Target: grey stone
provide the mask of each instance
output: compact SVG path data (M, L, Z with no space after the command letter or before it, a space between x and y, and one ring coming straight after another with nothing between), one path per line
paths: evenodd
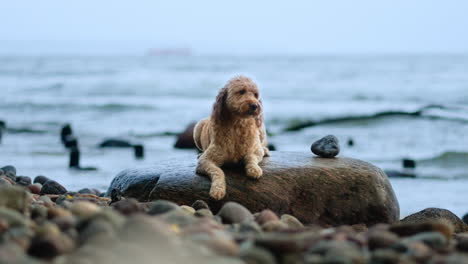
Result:
M380 169L368 163L359 160L347 158L324 159L311 157L308 153L271 151L271 157L264 158L260 165L263 170L263 176L258 180L251 180L245 174L245 170L237 166L222 167L226 175L227 187L227 194L224 200L216 201L209 197L210 180L206 177L195 174L197 163L196 155L182 155L176 158L160 161L155 166L138 169L130 169L119 173L110 185L109 190L118 189L126 197L134 197L143 202L161 199L173 201L178 204L191 204L197 200L205 200L215 214L226 201L233 201L241 204L252 212L258 212L268 208L278 215L287 213L295 216L304 224L336 225L351 224L363 224L371 225L379 223L393 223L399 219L399 205L392 188L385 173Z
M321 157L326 158L332 158L338 155L340 151L339 141L336 137L332 135L328 135L313 143L311 147L311 151L315 154Z
M223 222L228 224L241 223L251 221L255 220L251 212L246 208L240 204L235 202L228 202L224 204L224 205L220 210L217 215L221 217Z
M63 194L67 193L67 190L62 185L57 182L52 180L48 180L48 181L44 183L41 190L41 194Z
M172 210L179 209L179 206L176 204L172 202L164 200L157 200L150 205L148 212L149 215L157 215L161 214L166 213Z
M34 179L33 183L40 183L42 185L48 181L50 179L45 176L39 175L40 176L36 176Z

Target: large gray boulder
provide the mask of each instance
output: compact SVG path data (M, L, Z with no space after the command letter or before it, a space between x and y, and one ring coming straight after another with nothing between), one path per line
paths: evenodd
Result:
M285 152L278 152L272 151L270 157L265 158L260 164L264 172L263 177L258 180L253 180L245 176L244 170L239 166L224 167L227 183L227 195L222 201L215 201L209 197L210 181L207 177L195 174L197 159L195 154L161 161L152 167L131 169L124 170L115 177L109 188L108 193L113 189L117 189L126 197L133 197L141 201L148 201L160 199L170 200L179 204L190 204L199 199L206 201L215 213L227 201L234 201L240 203L253 212L257 212L268 208L279 214L289 213L295 216L304 223L325 225L360 224L392 223L399 220L399 205L392 188L385 173L380 169L366 162L348 158L334 158L330 159L313 157L311 153Z

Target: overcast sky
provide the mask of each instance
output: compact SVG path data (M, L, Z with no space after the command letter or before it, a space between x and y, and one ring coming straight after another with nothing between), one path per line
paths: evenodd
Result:
M363 53L468 53L468 0L342 0L262 1L246 0L226 1L188 0L184 1L170 0L164 1L150 0L146 1L92 0L0 0L0 54L109 53L143 54L150 48L190 47L198 54L326 54Z

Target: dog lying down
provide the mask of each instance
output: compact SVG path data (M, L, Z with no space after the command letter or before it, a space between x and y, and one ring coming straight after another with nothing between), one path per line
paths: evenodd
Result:
M236 163L243 162L247 176L256 179L262 177L262 170L258 165L264 156L269 156L265 128L263 123L262 108L259 91L257 86L251 79L244 76L238 76L228 81L226 85L220 90L216 98L211 116L200 121L196 125L194 129L194 138L196 145L202 152L198 160L197 173L209 176L211 180L210 196L218 201L226 195L226 188L225 175L223 171L220 167L226 163Z

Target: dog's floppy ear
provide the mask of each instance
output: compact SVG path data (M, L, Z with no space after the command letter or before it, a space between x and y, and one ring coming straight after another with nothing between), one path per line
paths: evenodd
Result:
M256 122L257 127L260 128L262 127L263 123L263 113L260 113L256 118L255 120ZM263 107L262 102L263 101L259 100L260 108L261 111L263 111Z
M219 92L216 98L216 100L213 106L212 118L213 118L216 123L221 123L228 119L229 118L229 114L226 108L226 103L228 91L227 87L223 87Z

